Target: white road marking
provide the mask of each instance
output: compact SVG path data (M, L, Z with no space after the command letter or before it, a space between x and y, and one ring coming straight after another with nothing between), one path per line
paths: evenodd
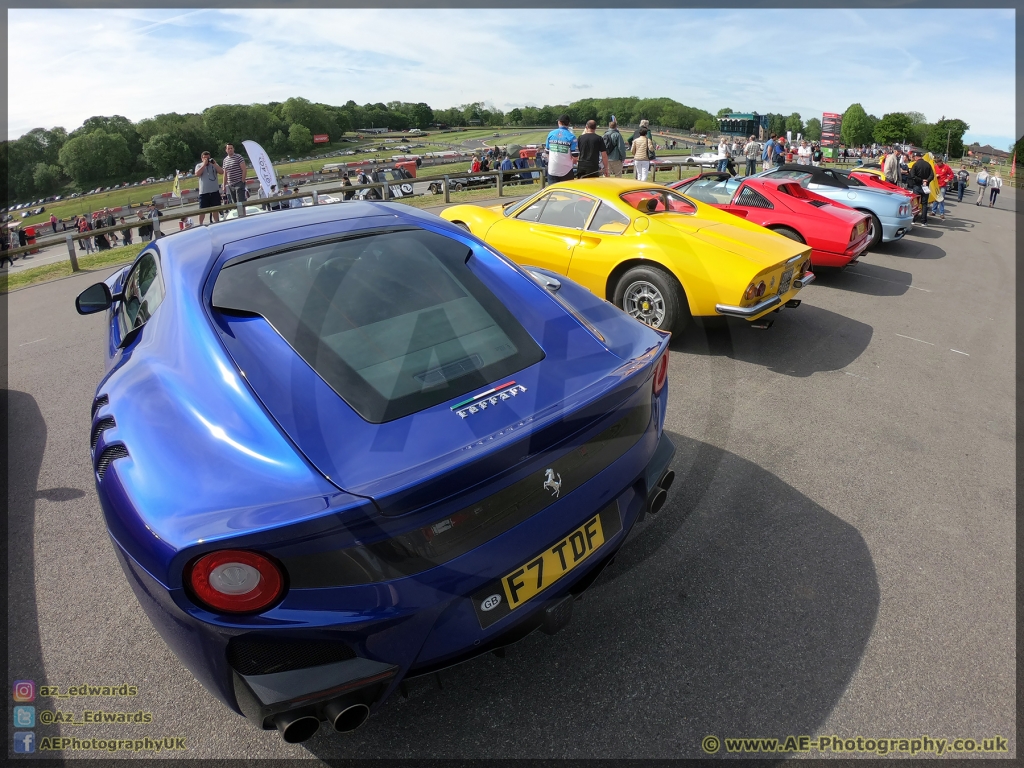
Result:
M36 343L40 341L47 340L45 339L49 337L44 337L40 339L38 339L33 341L20 344L19 346L25 346L27 345Z
M915 287L915 286L872 276L866 275L856 271L847 270L849 274L882 281L925 292L932 292L931 290Z
M966 356L970 356L969 354L961 351L957 350L951 348L950 351Z
M898 333L894 334L900 337L916 341L934 346L934 343L903 335Z
M845 371L843 371L844 374L850 376L858 378L867 380L868 378L869 377L862 376Z

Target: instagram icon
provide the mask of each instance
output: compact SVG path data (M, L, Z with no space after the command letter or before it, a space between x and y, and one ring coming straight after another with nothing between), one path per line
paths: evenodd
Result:
M34 701L36 694L35 682L32 680L20 680L13 683L13 700L17 702L30 702Z

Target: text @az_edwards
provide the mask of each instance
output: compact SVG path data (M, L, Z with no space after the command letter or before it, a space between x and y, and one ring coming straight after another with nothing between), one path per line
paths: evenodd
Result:
M41 725L59 724L64 725L119 724L149 724L153 722L153 713L141 710L133 712L94 710L84 710L79 718L73 712L43 709L38 714L38 719Z
M913 737L866 738L861 736L845 738L834 735L813 737L805 735L788 737L784 739L764 738L721 738L709 734L701 742L702 749L709 754L717 754L724 744L725 752L750 754L765 753L804 753L814 751L826 753L859 753L883 756L894 753L942 755L948 753L1008 753L1008 740L1000 735L980 739L964 738L940 738L924 735Z
M61 692L60 686L52 686L42 685L39 689L39 698L46 698L106 697L134 697L138 695L138 686L125 684L111 685L82 684L77 686L69 686L65 692Z

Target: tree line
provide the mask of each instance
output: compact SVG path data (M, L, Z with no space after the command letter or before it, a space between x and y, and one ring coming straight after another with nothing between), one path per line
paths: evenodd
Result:
M442 124L454 127L518 125L553 125L561 114L568 113L577 125L593 118L604 124L614 115L625 125L645 118L667 127L713 131L717 124L711 114L667 98L647 99L632 98L584 99L570 104L515 108L506 113L479 102L434 111L427 103L391 102L359 105L350 100L340 107L297 98L263 104L212 106L200 113L167 113L133 122L120 115L91 117L70 133L63 127L33 129L16 140L3 142L0 164L8 179L6 203L59 193L72 184L80 190L153 175L162 176L193 167L204 149L218 154L226 143L240 144L243 139L257 140L274 159L310 153L314 146L313 136L320 133L335 138L348 131L384 127L399 131Z
M358 105L351 100L339 107L298 98L263 104L212 106L200 113L165 113L134 123L121 115L92 117L70 133L62 127L34 129L16 140L3 142L0 165L8 180L5 203L54 194L73 184L78 190L192 168L204 149L218 154L226 142L240 145L243 139L257 140L274 159L309 153L314 147L313 135L326 134L335 139L346 131L384 127L399 131L442 124L454 127L521 125L554 125L560 115L567 114L576 126L594 118L602 127L614 117L625 127L646 119L660 127L711 134L718 130L717 118L734 111L726 107L715 114L665 98L586 98L568 104L518 107L505 112L478 102L434 111L427 103L393 102ZM963 150L962 138L968 123L954 119L929 124L919 112L889 113L880 118L866 114L860 104L852 104L843 115L842 140L846 145L904 142L945 153L947 129L950 133L950 155L959 156ZM788 131L819 141L822 123L815 116L804 122L798 112L788 115L768 113L769 132L781 135Z

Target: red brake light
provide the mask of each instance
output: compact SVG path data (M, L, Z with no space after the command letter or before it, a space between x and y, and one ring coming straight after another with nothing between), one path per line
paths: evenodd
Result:
M655 396L659 395L667 382L668 374L669 351L666 350L656 364L654 373L653 390Z
M764 281L763 280L759 282L756 291L756 295L758 298L764 295L766 288Z
M251 613L264 610L279 600L284 591L284 578L281 569L268 557L254 552L241 550L221 550L203 555L187 569L185 580L198 602L206 608L219 613Z
M766 288L765 284L763 280L756 284L752 283L745 292L744 297L747 300L751 300L758 297L763 296Z

